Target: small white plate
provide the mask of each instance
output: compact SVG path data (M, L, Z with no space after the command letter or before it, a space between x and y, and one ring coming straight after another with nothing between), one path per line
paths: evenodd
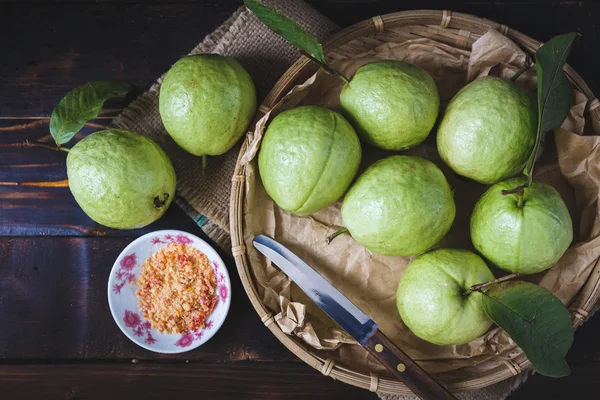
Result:
M179 230L162 230L149 233L136 239L124 249L115 262L111 271L108 281L108 302L114 320L126 336L139 346L152 351L162 353L181 353L197 348L210 339L221 327L229 310L231 301L231 284L229 275L224 263L215 250L206 242L194 235ZM188 244L205 254L209 260L215 272L217 281L217 303L211 314L207 318L204 329L184 334L170 334L160 333L151 327L150 322L144 318L138 307L138 300L135 292L140 287L136 284L143 262L154 253L169 244L174 242Z

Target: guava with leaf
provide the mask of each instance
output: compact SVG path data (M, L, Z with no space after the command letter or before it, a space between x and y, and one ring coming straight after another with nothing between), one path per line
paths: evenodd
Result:
M494 276L483 260L475 254L467 250L459 249L436 249L416 257L408 266L402 276L397 289L396 305L403 322L415 335L426 341L439 345L459 345L467 343L477 338L486 332L492 324L483 307L482 300L482 293L476 291L465 293L474 285L492 281Z
M448 105L437 132L437 147L442 160L458 174L485 184L492 184L512 176L523 169L533 149L536 137L537 121L537 106L529 99L528 94L510 81L501 78L488 76L474 80L459 91Z
M484 257L499 267L509 272L524 274L531 274L543 271L553 266L564 254L573 239L573 230L572 221L567 208L559 193L551 186L544 183L533 181L529 187L525 188L522 197L518 193L502 194L502 190L510 190L526 183L527 178L513 178L494 185L486 192L476 204L471 217L470 228L473 245Z
M372 145L389 150L400 150L413 147L424 141L433 127L438 115L440 100L436 84L430 75L419 66L396 60L382 60L367 64L359 68L352 79L345 84L340 95L340 103L362 140Z
M387 255L407 256L421 253L429 249L442 239L450 228L455 218L456 208L451 189L442 171L434 163L419 157L398 155L381 159L362 173L346 194L342 205L341 212L344 223L351 235L359 244L376 253Z
M83 139L70 149L67 158L67 172L70 189L76 201L87 215L99 224L118 229L131 229L143 227L155 221L164 214L174 197L176 181L175 171L168 157L159 145L145 137L129 131L118 129L111 129L93 133Z
M176 143L189 153L199 156L223 154L231 148L245 132L256 110L256 95L254 83L246 70L235 59L215 54L203 54L183 57L173 65L166 75L160 88L159 111L166 130Z
M285 111L275 117L269 125L263 137L258 159L259 173L266 191L280 208L301 216L309 215L332 204L342 196L354 178L359 168L362 152L358 137L352 126L339 114L326 108L314 106L302 106Z

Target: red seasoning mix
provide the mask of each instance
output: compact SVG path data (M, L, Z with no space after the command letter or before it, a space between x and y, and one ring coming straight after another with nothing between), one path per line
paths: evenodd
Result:
M153 327L162 333L185 333L203 328L206 319L215 307L217 301L215 273L206 255L194 248L186 244L172 243L158 251L148 258L142 266L137 284L141 287L136 292L140 310Z

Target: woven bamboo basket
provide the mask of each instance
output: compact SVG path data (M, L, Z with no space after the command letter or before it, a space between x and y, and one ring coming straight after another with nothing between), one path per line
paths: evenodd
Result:
M507 36L532 56L542 43L504 25L471 15L446 11L420 10L393 13L374 17L351 26L330 37L323 46L329 60L342 59L365 52L386 42L402 43L407 40L424 37L465 49L470 49L473 43L490 29L494 29ZM258 296L243 240L243 215L245 166L241 165L238 159L232 182L230 206L230 225L233 254L242 283L250 300L262 321L268 328L285 346L302 360L325 375L352 385L370 390L405 395L413 393L400 382L354 371L347 366L337 364L330 359L324 359L292 337L284 333L274 321L272 313L267 309ZM446 386L454 392L480 389L524 372L533 367L522 352L520 355L476 376L471 376L461 381L445 382ZM287 70L271 90L257 112L256 121L272 108L293 86L302 83L319 68L306 57L302 57ZM590 314L600 295L600 265L597 261L589 278L569 307L574 328L580 326ZM567 64L565 71L572 85L586 95L589 100L587 113L596 133L600 133L600 103L579 75ZM240 155L244 154L248 144L248 139L243 144Z

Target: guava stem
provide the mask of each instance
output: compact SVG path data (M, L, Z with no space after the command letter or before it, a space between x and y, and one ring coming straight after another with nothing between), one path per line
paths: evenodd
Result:
M348 229L346 228L342 228L326 238L326 244L328 245L338 236L347 232L348 232Z
M522 208L524 203L524 192L522 192L517 194L517 206L518 208Z
M332 68L328 65L320 61L315 58L310 54L309 53L302 50L300 50L300 53L312 60L312 61L316 63L327 72L338 77L342 80L347 84L349 84L350 80L344 75L340 72Z
M518 208L522 208L524 204L524 193L527 188L530 184L530 182L525 183L527 184L521 185L509 190L502 190L501 193L503 195L513 194L517 194L517 206Z
M526 66L524 66L518 70L510 79L513 83L514 82L530 67Z
M208 156L204 155L202 157L202 175L204 175L206 167L207 167L207 157Z
M523 185L520 185L512 189L506 190L502 190L501 193L502 195L515 194L523 195L524 194L524 190L529 186L529 183L527 183Z
M466 296L475 291L480 291L484 288L490 286L494 284L499 283L513 279L519 276L521 274L517 273L515 273L499 278L495 279L491 281L471 286L471 287L461 295Z
M38 141L30 142L27 140L26 139L26 143L33 146L37 146L47 148L53 150L60 150L64 151L69 152L70 149L65 147L59 146L58 145L56 146L46 144Z
M510 80L513 82L515 82L527 69L531 68L533 63L531 59L528 57L527 56L524 66L519 69L511 78Z

